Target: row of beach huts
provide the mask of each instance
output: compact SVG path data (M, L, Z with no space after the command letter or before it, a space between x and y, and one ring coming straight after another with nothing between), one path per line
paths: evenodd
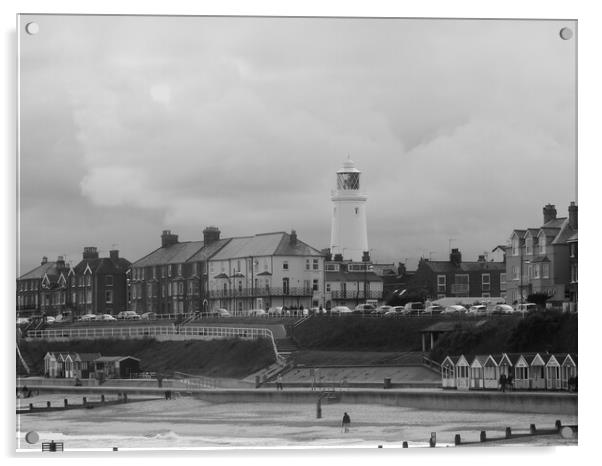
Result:
M442 388L465 390L483 390L500 388L500 380L503 374L505 380L511 379L510 388L518 390L562 390L573 391L577 389L577 355L570 353L503 353L499 354L479 355L470 357L462 355L458 356L447 356L441 364Z
M48 352L47 352L44 358L44 373L46 377L55 378L90 379L91 378L129 378L134 374L140 372L140 359L130 356L103 356L99 353Z

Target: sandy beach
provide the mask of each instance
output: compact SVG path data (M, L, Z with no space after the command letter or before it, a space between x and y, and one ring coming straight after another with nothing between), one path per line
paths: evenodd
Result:
M460 433L463 441L478 441L481 430L486 430L488 438L503 437L506 425L515 433L527 433L531 423L541 428L552 428L557 418L564 424L577 424L577 417L545 414L416 410L412 408L377 405L336 403L322 405L322 419L316 419L316 404L248 403L214 404L186 397L170 400L163 399L83 409L17 415L17 451L41 450L41 443L52 440L64 443L65 450L112 450L115 446L121 450L135 449L254 448L302 447L367 447L400 448L403 441L407 441L410 447L427 446L432 431L437 433L437 447L453 446L454 435ZM521 445L577 445L577 439L563 439L558 435L518 439L508 442L491 442L486 446ZM82 398L57 394L43 394L36 397L16 401L23 406L46 406L46 400L59 407L67 397L69 404L81 404ZM342 433L341 419L344 412L349 412L352 422L350 433ZM31 431L38 432L40 439L38 443L31 445L25 442L25 434ZM100 395L89 395L88 401L100 401Z

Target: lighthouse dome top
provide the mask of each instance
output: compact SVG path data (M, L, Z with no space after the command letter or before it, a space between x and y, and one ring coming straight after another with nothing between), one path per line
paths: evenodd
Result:
M337 173L360 173L360 171L359 170L355 168L355 163L348 156L348 159L343 163L343 167L339 170L338 169Z

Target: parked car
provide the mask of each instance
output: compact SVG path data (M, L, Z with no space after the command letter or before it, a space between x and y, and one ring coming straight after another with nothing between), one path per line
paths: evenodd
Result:
M92 321L96 320L96 315L94 314L84 314L78 319L81 321Z
M490 312L494 315L496 315L511 314L515 312L513 307L509 305L505 304L500 304L494 306L492 311Z
M29 319L24 317L21 317L16 319L16 325L25 325L30 323Z
M56 322L56 318L52 316L46 316L45 318L45 322L48 324L52 324Z
M484 305L473 305L475 306L471 306L467 312L467 314L475 316L486 316L487 314L487 307Z
M267 312L268 312L269 315L282 315L283 313L283 307L281 306L277 306L275 307L270 307Z
M393 307L388 305L381 305L383 306L379 306L375 309L374 313L379 314L385 314L390 311L393 310Z
M218 308L211 312L213 312L215 316L220 317L227 318L232 317L232 315L227 309L223 308Z
M463 314L467 312L466 308L464 306L458 305L450 305L452 306L447 306L442 312L442 314L448 314L446 315L455 314Z
M533 312L537 311L538 307L535 303L524 303L522 304L518 304L516 308L516 312L524 313Z
M387 311L382 315L385 317L396 317L401 314L398 313L398 312L393 309L391 309Z
M432 305L425 308L424 314L434 315L443 313L444 307L439 305Z
M96 315L96 319L94 320L103 321L113 321L117 320L116 318L109 314L98 314L100 315Z
M65 312L67 313L62 313L57 315L55 319L55 322L60 323L68 322L72 322L73 318L72 314L69 312Z
M341 315L352 314L353 312L349 307L345 306L336 306L331 309L331 314L335 315Z
M392 308L397 314L402 315L403 315L404 311L405 311L405 307L403 306L395 306Z
M355 307L355 308L353 312L358 313L365 314L369 314L375 311L376 307L370 304L360 304Z
M139 315L134 311L121 311L117 316L118 319L132 320L136 320L140 319L140 315Z
M267 312L265 310L261 309L253 309L248 311L247 316L252 317L260 317L267 316Z
M424 312L425 306L424 308L424 303L420 302L408 302L404 307L404 315L419 315Z
M143 320L155 320L156 318L156 313L152 312L148 312L141 314L140 317Z

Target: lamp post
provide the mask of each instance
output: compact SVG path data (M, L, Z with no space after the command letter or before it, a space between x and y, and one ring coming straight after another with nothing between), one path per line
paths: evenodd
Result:
M524 269L523 264L528 264L532 263L528 260L524 260L522 255L521 253L520 262L520 303L524 305L524 294L523 275Z

